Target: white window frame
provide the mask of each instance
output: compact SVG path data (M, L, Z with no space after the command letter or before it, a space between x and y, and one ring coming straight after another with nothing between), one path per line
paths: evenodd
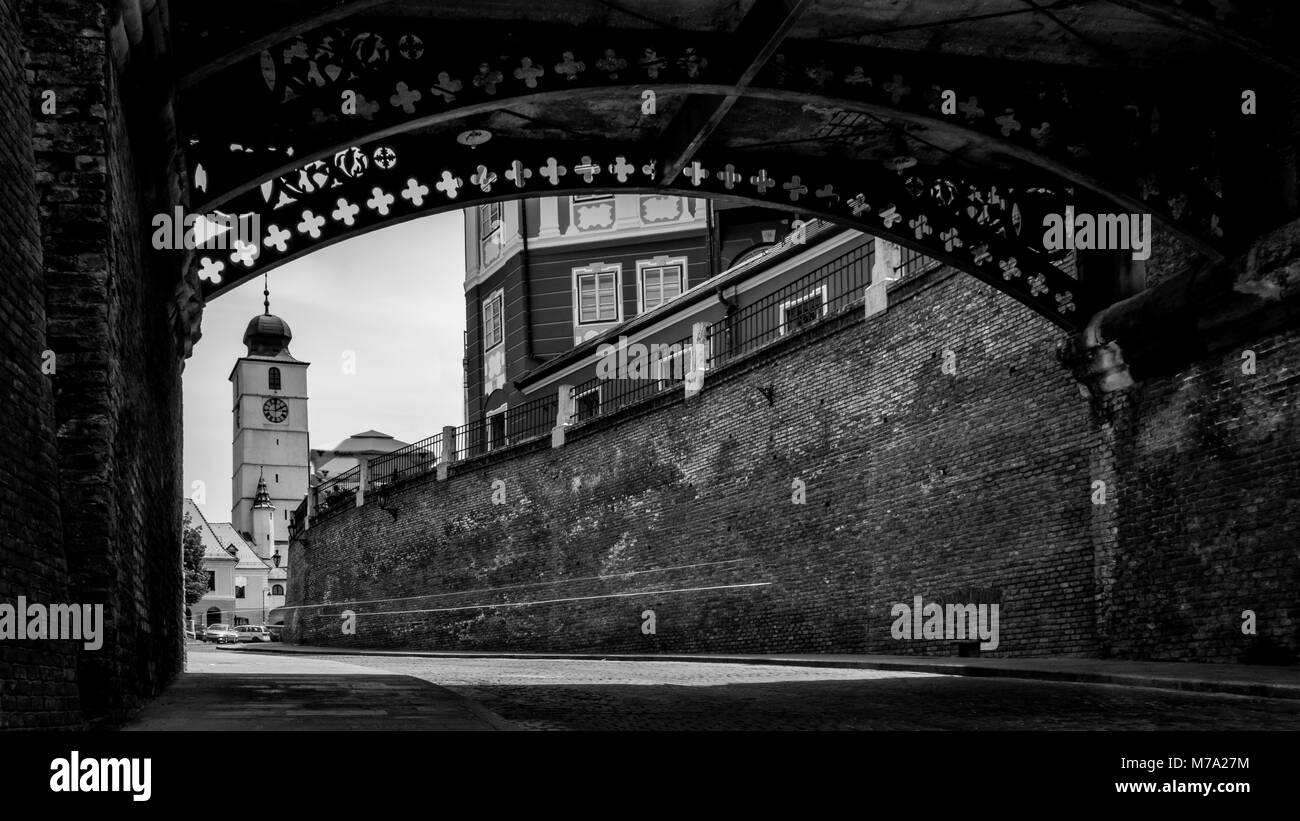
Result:
M508 439L506 412L508 408L508 403L504 403L498 407L485 413L485 425L487 432L487 448L489 451L505 445ZM492 424L495 417L501 417L502 421L502 442L499 444L494 441Z
M679 287L678 294L671 299L661 300L659 306L675 299L687 290L687 256L671 257L661 255L651 259L637 260L636 264L637 276L637 297L638 315L654 309L645 305L645 272L649 269L660 269L677 267L679 271Z
M622 291L622 263L607 264L602 262L587 266L572 269L573 321L574 328L622 323L623 318ZM615 314L613 319L598 319L582 322L582 312L580 278L584 276L598 276L605 273L614 273L614 300ZM597 278L597 311L599 314L599 286Z
M601 384L597 385L587 390L580 393L575 393L573 397L573 411L574 421L586 421L578 419L581 400L586 397L595 394L597 399L597 411L595 415L599 416L599 410L603 403L603 398L601 394Z
M495 202L476 206L476 212L480 269L486 268L501 257L504 246L505 220L505 202ZM484 217L486 213L488 229L484 234ZM497 210L493 218L493 209Z
M815 288L810 290L803 296L781 303L779 310L779 336L785 336L788 331L786 316L789 309L818 298L821 300L821 316L825 317L828 313L828 288L825 283Z
M484 353L489 352L504 343L505 332L504 327L505 323L504 316L504 288L500 288L488 295L481 305L482 314ZM491 323L488 313L488 309L495 301L500 303L499 314L499 335L495 342L491 341Z

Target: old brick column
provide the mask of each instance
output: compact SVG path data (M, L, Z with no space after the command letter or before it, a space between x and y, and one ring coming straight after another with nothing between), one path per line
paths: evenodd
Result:
M20 13L16 0L0 0L0 202L0 255L5 263L0 279L0 405L6 409L0 429L0 553L0 602L14 604L19 596L42 602L71 602L61 528L52 387L60 364L42 353L47 349L40 225L38 221L30 109L40 103L25 82ZM80 725L81 721L76 680L76 642L0 642L0 729Z
M45 283L47 343L58 356L53 398L65 551L72 601L103 604L106 636L101 651L80 651L77 675L83 711L89 720L120 718L160 690L183 667L182 596L179 551L181 507L181 368L185 346L174 322L179 260L148 248L150 215L168 206L175 187L166 130L158 126L168 98L157 82L168 73L132 50L120 14L81 0L44 0L19 7L26 41L30 104ZM40 108L40 93L54 91L54 112ZM5 36L18 32L12 19Z

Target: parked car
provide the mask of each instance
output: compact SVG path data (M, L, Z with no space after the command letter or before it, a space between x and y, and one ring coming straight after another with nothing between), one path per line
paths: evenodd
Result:
M212 642L220 644L225 643L237 643L239 640L239 634L227 624L220 623L209 625L203 632L203 640L206 642Z
M259 625L239 625L236 629L238 636L238 640L242 642L268 642L272 640L266 627Z
M283 625L281 623L276 625L268 625L267 628L271 641L276 642L281 642L282 640Z

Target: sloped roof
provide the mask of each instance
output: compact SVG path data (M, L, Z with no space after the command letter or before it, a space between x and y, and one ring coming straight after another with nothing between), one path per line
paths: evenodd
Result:
M270 569L270 564L259 557L242 535L229 523L216 523L210 525L222 541L226 544L235 544L238 549L238 560L237 569Z
M217 536L197 505L191 498L185 498L184 503L184 512L189 515L191 526L198 526L204 549L204 560L230 561L235 559L225 550L225 543Z
M270 565L258 557L252 547L230 523L209 523L193 499L185 498L185 512L190 515L192 526L198 524L204 548L204 560L229 561L237 561L236 569L268 569ZM233 558L226 548L233 544L238 552Z

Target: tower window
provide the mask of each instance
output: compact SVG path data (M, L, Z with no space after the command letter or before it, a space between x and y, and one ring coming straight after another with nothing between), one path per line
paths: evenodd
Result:
M280 368L276 367L271 367L268 372L268 388L271 390L280 390L282 385Z
M503 341L503 290L497 290L483 303L483 323L484 351L490 350Z
M485 266L499 257L504 243L503 214L502 202L478 206L478 231L480 250L480 266Z
M278 473L274 474L275 478L274 480L276 484L277 483L280 481L279 478Z
M271 595L278 596L284 596L284 586L277 584L272 586Z

